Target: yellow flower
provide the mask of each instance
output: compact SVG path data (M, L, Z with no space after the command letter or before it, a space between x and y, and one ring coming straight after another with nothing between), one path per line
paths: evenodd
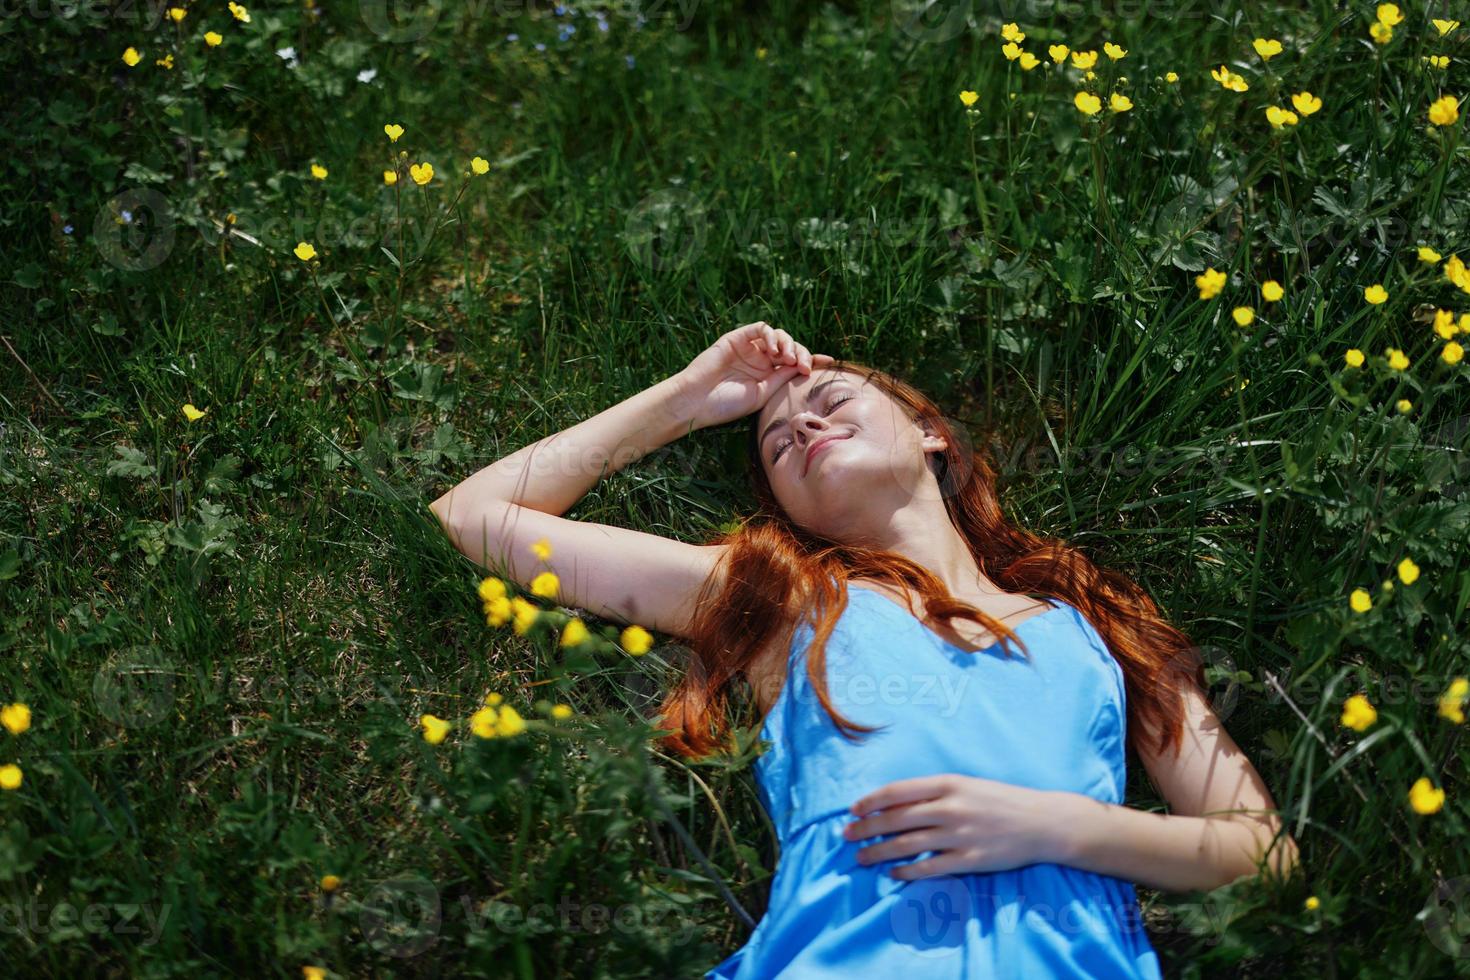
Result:
M1428 263L1438 263L1441 259L1441 254L1436 251L1431 247L1425 246L1420 246L1417 250L1418 260Z
M1384 287L1380 284L1375 284L1365 288L1364 293L1365 300L1370 304L1377 305L1381 304L1387 300L1388 294Z
M538 559L544 561L549 559L552 553L551 546L548 539L544 537L532 543L528 546Z
M1127 51L1118 45L1111 42L1105 42L1104 47L1104 52L1110 60L1120 60L1126 56Z
M767 49L764 47L759 47L755 49L755 55L758 60L765 60L767 56Z
M1070 55L1073 68L1081 70L1087 70L1091 69L1096 65L1098 54L1095 50L1090 50L1086 52L1072 51Z
M1358 613L1365 613L1371 609L1372 605L1371 597L1367 591L1361 588L1357 588L1350 594L1350 605L1353 610Z
M319 180L324 180L328 175L328 169L319 165L320 164L312 163L310 169L311 173L313 177Z
M477 592L481 599L489 601L507 595L507 588L505 582L499 578L492 575L482 579L477 588Z
M247 9L242 5L230 0L227 5L232 15L239 21L245 23L250 23L250 16Z
M432 165L429 163L413 164L409 167L411 177L419 186L426 185L432 178L434 173Z
M13 703L0 710L0 723L14 735L20 735L30 727L31 719L31 711L25 703Z
M1118 93L1111 93L1109 100L1109 107L1115 113L1120 113L1133 109L1133 104L1129 98Z
M1003 25L1001 33L1003 38L1008 41L1017 42L1023 41L1027 35L1020 31L1016 23L1008 23Z
M1256 38L1253 42L1253 46L1256 52L1263 60L1268 61L1273 57L1281 53L1283 49L1281 42L1275 39Z
M965 90L960 92L959 97L965 107L972 107L978 100L978 93L972 90Z
M639 625L630 625L621 632L621 646L630 654L641 655L647 652L652 646L652 635Z
M1282 129L1284 125L1294 125L1299 121L1295 113L1278 106L1273 105L1267 107L1265 111L1269 124L1275 129Z
M1376 710L1366 697L1360 694L1356 694L1345 700L1340 720L1341 724L1361 733L1376 722L1377 718Z
M1205 272L1196 277L1195 281L1198 288L1200 299L1206 300L1214 298L1226 284L1228 277L1226 273L1217 271L1209 267Z
M518 596L509 600L514 617L513 628L518 635L524 635L537 620L540 614L539 607L522 597Z
M1364 353L1358 349L1349 349L1345 355L1345 360L1348 365L1352 367L1361 367L1365 359Z
M1470 679L1463 677L1456 677L1439 700L1438 711L1439 715L1457 724L1464 724L1465 716L1463 709L1463 703L1470 694Z
M1093 115L1101 110L1101 100L1097 95L1080 90L1074 97L1074 104L1078 110L1087 115Z
M1435 315L1433 329L1441 339L1448 340L1452 338L1458 330L1455 321L1454 314L1451 310L1437 309Z
M1420 57L1425 61L1433 68L1442 70L1448 68L1450 58L1446 55L1426 55Z
M1390 27L1395 26L1403 21L1403 16L1398 6L1391 3L1378 4L1376 11L1376 17L1378 22Z
M471 160L471 169L474 174L481 175L487 173L490 168L489 162L482 157L476 156Z
M1250 307L1244 306L1237 306L1232 311L1232 316L1237 325L1241 327L1247 327L1254 319L1254 312Z
M1437 126L1447 126L1453 124L1458 118L1458 103L1455 97L1451 95L1445 95L1433 102L1428 109L1428 117L1430 122Z
M1040 63L1040 59L1032 53L1023 51L1019 57L1018 62L1024 71L1031 71ZM1011 96L1014 97L1014 92Z
M586 641L589 633L584 623L579 619L574 618L567 623L562 632L559 646L566 647L574 647Z
M1179 77L1177 73L1173 71L1168 71L1164 77L1166 83L1171 84L1177 83Z
M1276 280L1266 280L1261 287L1261 292L1263 299L1267 302L1276 302L1283 298L1284 292L1283 288Z
M1007 60L1015 60L1021 55L1022 49L1014 42L1008 41L1002 48L1003 53Z
M1440 36L1445 36L1453 32L1461 23L1456 20L1432 19L1432 23L1438 31Z
M173 54L169 53L164 58L155 60L155 65L171 70L173 67Z
M177 23L181 22L185 17L187 12L184 8L172 7L168 11L168 16Z
M311 244L303 241L299 243L293 250L294 254L302 261L309 261L317 256L316 251Z
M1407 585L1412 584L1418 579L1420 572L1419 568L1410 558L1406 557L1398 564L1397 569L1400 580Z
M498 729L501 736L513 736L525 731L526 725L521 715L511 705L502 705L499 710Z
M1384 24L1380 21L1376 21L1370 25L1369 30L1370 35L1377 44L1382 45L1387 43L1391 40L1393 32L1392 27Z
M559 703L553 706L550 712L553 718L560 719L565 719L574 716L574 710L568 705Z
M401 125L393 124L385 124L384 131L390 140L390 142L395 142L404 134L404 129Z
M1429 777L1422 777L1414 783L1409 792L1409 802L1415 812L1425 815L1432 814L1439 811L1443 806L1445 794L1443 789L1434 787Z
M485 739L493 738L498 735L498 711L493 707L488 706L481 708L473 713L470 718L470 725L472 733L477 737Z
M1396 404L1396 409L1402 414L1406 414L1412 411L1413 406L1411 401L1407 399L1399 399Z
M504 702L504 697L498 692L492 692L486 694L484 702L487 706L496 707Z
M321 967L308 965L302 967L302 971L304 980L325 980L327 974L325 969Z
M1322 104L1322 100L1308 91L1302 91L1291 96L1292 103L1296 110L1304 116L1308 116L1320 110Z
M423 738L431 744L438 744L443 741L452 727L450 723L431 714L425 714L421 715L420 722L423 729Z
M1450 341L1444 347L1441 353L1441 358L1446 364L1453 365L1458 363L1463 359L1464 353L1464 349L1462 345L1454 341Z
M133 47L128 47L124 52L121 59L130 67L136 66L141 59L140 53Z
M1407 369L1410 364L1410 360L1401 349L1394 348L1388 348L1384 354L1388 359L1388 365L1391 369L1401 371Z
M0 789L12 791L16 790L21 786L23 779L23 773L19 766L11 763L0 767Z
M1051 58L1053 62L1059 64L1068 58L1069 48L1064 44L1053 44L1048 47L1048 54Z
M326 874L320 880L320 887L322 891L329 893L334 892L340 887L341 881L339 876L332 874Z
M222 43L223 38L219 33L212 31L208 31L203 36L205 43L210 47L215 47Z
M1226 66L1221 65L1219 69L1211 71L1211 76L1224 87L1236 92L1248 91L1249 87L1243 77L1230 71Z
M557 575L549 570L537 575L531 582L531 590L533 594L545 598L556 599L559 582Z
M1470 272L1457 254L1452 254L1443 267L1447 279L1461 289L1470 292Z
M492 599L483 607L487 615L487 624L496 627L503 625L511 618L513 607L510 599L503 597L496 599Z
M1304 908L1309 911L1314 911L1320 907L1320 901L1317 896L1313 895L1308 897L1304 902Z
M398 178L397 172L394 170L385 170L383 173L383 178L385 185L391 186L395 184Z
M193 422L205 416L207 410L200 410L191 404L187 403L182 406L183 413L188 421Z

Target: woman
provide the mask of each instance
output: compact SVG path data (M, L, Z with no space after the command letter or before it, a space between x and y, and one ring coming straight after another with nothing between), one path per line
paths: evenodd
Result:
M1220 725L1204 696L1203 669L1186 636L1166 623L1152 601L1125 576L1095 566L1077 550L1006 524L986 458L962 450L958 432L919 391L880 372L811 351L762 321L729 331L680 372L600 414L485 467L431 505L461 551L524 584L543 568L528 545L549 540L565 604L684 637L695 656L659 715L670 747L695 758L729 745L728 692L739 678L751 684L769 747L754 763L761 799L778 830L781 853L766 914L746 944L708 972L710 977L877 975L917 968L929 976L1159 976L1158 959L1139 923L1134 882L1165 890L1211 889L1248 873L1289 873L1297 853L1257 772ZM560 517L602 476L691 430L752 416L749 448L759 516L707 546ZM1133 747L1172 811L1167 815L1124 807L1125 746Z

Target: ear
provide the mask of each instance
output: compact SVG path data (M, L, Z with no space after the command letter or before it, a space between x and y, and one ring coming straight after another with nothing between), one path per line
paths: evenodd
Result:
M924 418L917 422L923 434L923 449L927 452L943 451L949 448L947 439L938 433L932 419Z

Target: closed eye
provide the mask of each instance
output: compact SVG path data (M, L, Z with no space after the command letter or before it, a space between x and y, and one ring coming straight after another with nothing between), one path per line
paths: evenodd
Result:
M774 465L780 458L783 454L785 449L792 445L792 440L788 439L783 441L779 441L771 459L771 464ZM834 397L828 403L826 407L826 413L829 414L838 406L855 396L848 394Z

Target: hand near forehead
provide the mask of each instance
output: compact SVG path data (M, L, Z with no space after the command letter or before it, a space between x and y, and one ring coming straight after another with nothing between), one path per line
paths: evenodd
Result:
M694 428L712 426L744 417L761 409L775 391L792 378L835 363L836 359L827 354L814 354L784 331L761 321L735 328L723 335L674 377L683 418L692 420Z

